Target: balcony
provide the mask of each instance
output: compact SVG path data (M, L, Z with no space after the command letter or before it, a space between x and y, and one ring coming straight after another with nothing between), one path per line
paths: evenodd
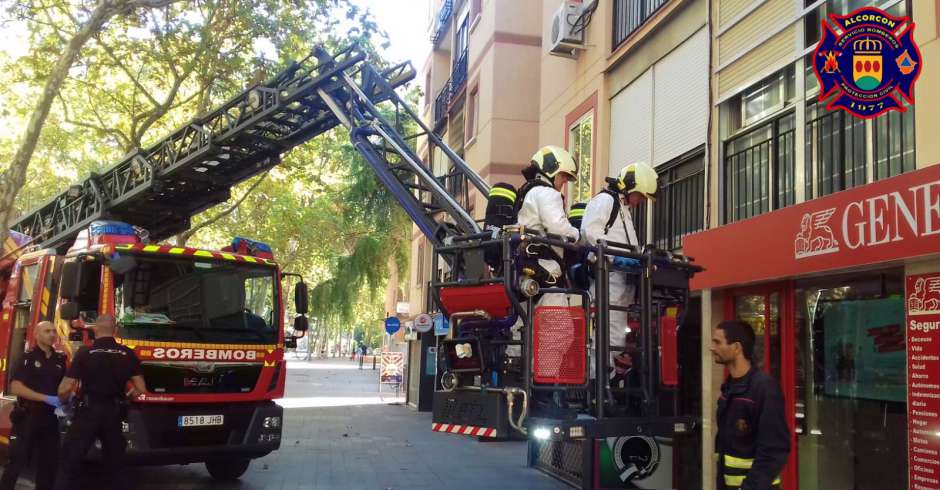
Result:
M614 0L612 29L613 41L612 45L615 49L621 45L634 32L638 29L656 12L669 1L667 0Z
M451 79L451 98L452 98L459 93L466 83L467 79L468 64L468 50L464 48L453 68Z
M434 126L437 127L445 120L448 112L451 99L451 80L447 80L435 100L433 118L434 116Z
M439 12L437 22L430 38L431 43L436 46L437 42L441 39L446 32L449 25L451 16L453 12L453 0L444 0L441 5L441 8Z

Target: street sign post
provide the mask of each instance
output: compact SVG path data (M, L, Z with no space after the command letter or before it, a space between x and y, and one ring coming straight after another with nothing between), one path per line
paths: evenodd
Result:
M417 332L422 333L427 333L432 329L433 325L433 319L429 314L423 313L416 316L414 322L414 328Z
M385 321L385 329L388 334L391 335L395 334L401 327L401 323L399 319L395 317L388 317Z

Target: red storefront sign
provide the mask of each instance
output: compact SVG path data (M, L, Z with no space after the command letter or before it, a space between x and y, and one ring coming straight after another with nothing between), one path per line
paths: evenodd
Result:
M916 490L940 490L940 273L908 276L906 280L908 381L909 467L909 488Z
M931 254L940 253L940 165L933 166L848 190L685 237L683 241L684 252L707 270L693 277L692 288L699 289L732 286L879 263Z

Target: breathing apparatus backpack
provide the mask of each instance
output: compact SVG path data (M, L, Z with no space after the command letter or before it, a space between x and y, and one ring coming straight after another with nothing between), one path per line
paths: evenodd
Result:
M488 194L484 220L484 229L501 229L506 226L516 224L518 220L518 214L527 193L533 188L540 186L551 186L540 179L530 179L517 190L513 185L506 183L497 183L492 186ZM484 261L498 273L502 270L502 259L498 243L486 247L484 254Z

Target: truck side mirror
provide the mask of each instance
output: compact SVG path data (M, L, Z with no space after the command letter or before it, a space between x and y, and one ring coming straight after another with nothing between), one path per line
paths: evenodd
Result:
M59 289L59 293L62 298L71 299L77 298L80 294L82 265L81 259L64 263L62 273ZM77 313L77 304L76 306L76 315Z
M300 315L295 318L293 328L296 336L297 331L302 334L306 332L309 328L309 324L307 319L304 315Z
M121 255L110 261L109 266L111 270L114 274L122 275L134 270L137 266L136 260L133 256L127 255Z
M308 311L308 292L307 285L301 281L295 287L294 293L295 311L301 315L305 315Z
M73 301L69 301L59 306L59 315L61 319L66 320L76 320L79 316L79 312L78 303Z

